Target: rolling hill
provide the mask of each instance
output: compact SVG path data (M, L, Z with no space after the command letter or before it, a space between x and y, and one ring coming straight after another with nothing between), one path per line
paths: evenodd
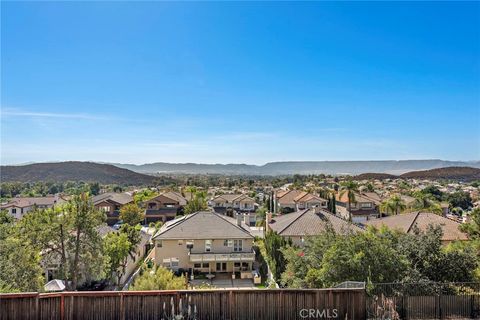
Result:
M415 171L406 173L399 176L402 178L427 179L442 179L461 180L465 181L480 180L480 169L476 168L466 167L450 167L446 168L440 168L428 170L420 171Z
M73 181L98 182L104 184L144 185L152 184L156 179L155 177L135 172L107 164L102 164L89 162L70 161L72 162L42 163L14 166L0 166L0 176L2 182L12 181L25 182L50 181L60 182Z

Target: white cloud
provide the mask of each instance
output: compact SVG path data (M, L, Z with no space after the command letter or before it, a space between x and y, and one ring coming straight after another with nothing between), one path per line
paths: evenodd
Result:
M101 120L106 118L99 117L94 115L87 114L67 113L62 113L40 112L33 112L29 111L17 110L8 109L1 112L2 117L15 117L38 118L52 118L73 119L96 120Z

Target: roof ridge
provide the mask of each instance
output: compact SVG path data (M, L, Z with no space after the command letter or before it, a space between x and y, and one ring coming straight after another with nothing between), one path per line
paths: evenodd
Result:
M282 198L291 192L295 190L285 190L286 192L281 196L276 195L275 197L278 199Z
M303 212L300 213L299 216L294 219L282 229L277 232L280 233L284 231L289 227L302 216L308 211L311 209L304 209Z
M421 212L422 211L417 211L413 220L412 221L412 222L406 232L407 233L409 233L411 229L416 221L418 217Z

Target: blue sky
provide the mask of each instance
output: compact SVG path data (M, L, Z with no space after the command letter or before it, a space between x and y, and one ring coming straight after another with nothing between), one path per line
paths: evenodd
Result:
M480 159L480 3L416 2L403 3L383 2L264 3L72 2L1 2L1 163L8 164L34 161L85 160L131 163L166 162L238 163L262 164L271 161L304 160L431 159L467 160Z

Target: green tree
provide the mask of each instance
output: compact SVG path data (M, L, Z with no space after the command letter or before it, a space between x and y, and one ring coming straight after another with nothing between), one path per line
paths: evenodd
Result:
M99 261L103 261L102 251L102 240L97 229L105 220L105 214L94 207L87 194L82 194L73 197L71 201L63 208L66 215L70 216L71 221L71 225L69 244L70 257L72 260L70 264L70 276L71 282L70 289L76 289L83 270L92 271L94 267L98 267L92 262ZM103 262L101 267L103 270Z
M94 196L99 194L101 188L100 187L99 183L97 182L93 183L92 182L89 186L89 193Z
M123 222L132 226L136 225L140 223L145 220L145 215L144 210L139 207L136 203L125 204L120 210L120 214L119 217Z
M192 198L187 204L184 209L185 214L189 214L194 213L200 211L206 210L208 209L206 197L206 192L196 191L193 194Z
M402 198L398 195L393 195L392 197L382 203L380 207L383 211L397 215L406 209L406 205Z
M440 191L438 187L433 185L430 185L425 188L421 190L421 194L422 193L426 195L429 195L434 199L437 201L441 201L444 196L444 192Z
M480 208L474 208L469 215L470 221L467 223L461 225L461 229L469 235L470 239L475 240L480 240Z
M435 199L432 195L420 192L418 192L414 194L415 199L411 208L411 209L416 210L420 210L432 212L438 214L442 214L442 209L440 205Z
M118 287L121 279L125 274L129 256L131 252L132 245L129 240L127 234L122 232L117 233L113 232L106 235L104 242L104 252L107 258L108 256L107 274L111 279L115 278Z
M434 282L475 281L475 270L478 266L478 257L470 247L463 243L459 246L444 247L441 242L442 234L441 228L430 226L425 233L415 228L412 235L390 230L384 227L380 229L370 228L366 231L361 233L336 234L331 227L321 234L317 236L307 238L302 248L288 247L282 249L286 263L285 270L282 274L281 279L282 284L289 287L302 288L309 288L328 287L346 281L422 283L426 284Z
M39 252L32 247L25 244L22 240L15 232L15 223L12 217L5 211L0 211L0 292L12 292L39 291L43 290L42 285L43 281L42 274L42 270L40 266L40 257Z
M347 180L349 181L342 182L340 188L340 196L343 196L346 192L348 199L348 205L349 221L352 221L351 207L352 203L356 203L355 195L358 191L359 187L358 183L352 180Z
M264 239L267 256L271 270L276 280L280 279L281 275L285 269L286 263L283 252L281 250L286 247L292 245L292 239L286 240L275 232L270 230L266 234Z
M186 279L183 277L177 277L169 270L163 267L157 267L159 268L148 270L150 269L145 270L135 281L133 286L129 289L133 291L152 290L175 290L186 289Z
M459 207L463 209L463 210L467 210L473 206L472 199L469 193L461 191L457 191L446 196L446 199L449 203L450 208L455 208Z

